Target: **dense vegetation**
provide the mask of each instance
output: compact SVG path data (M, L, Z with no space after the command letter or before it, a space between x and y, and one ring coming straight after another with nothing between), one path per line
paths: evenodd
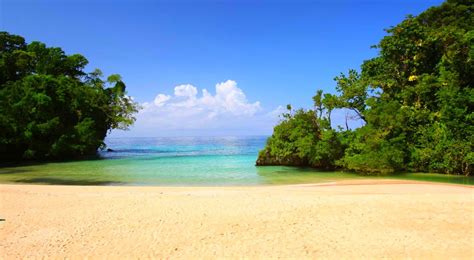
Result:
M289 111L275 128L264 149L260 152L257 165L267 165L271 164L309 166L323 168L339 168L368 173L383 173L399 171L419 171L469 175L473 173L474 165L474 89L472 88L474 79L474 6L471 1L449 0L440 6L431 8L417 16L409 16L398 25L387 30L387 34L375 47L379 49L379 55L363 63L359 72L352 70L335 78L338 95L324 94L320 91L313 97L315 108L310 110ZM330 119L332 109L340 108L352 110L365 125L354 130L341 128L337 130L331 128Z
M24 38L4 32L0 33L0 160L47 159L60 159L73 158L95 154L98 148L104 145L103 141L108 131L115 128L124 129L134 122L133 113L137 112L137 105L126 95L125 86L119 75L110 75L105 82L99 69L87 74L83 71L88 62L86 58L79 54L67 55L59 48L50 48L39 42L25 43Z

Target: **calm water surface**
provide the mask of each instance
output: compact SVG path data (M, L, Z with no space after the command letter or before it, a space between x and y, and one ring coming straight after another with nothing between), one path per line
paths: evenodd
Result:
M255 162L259 150L264 146L266 137L182 137L178 138L110 138L106 139L107 146L115 152L100 152L101 159L96 160L38 164L34 165L0 168L0 183L7 183L58 184L79 185L154 185L177 186L189 185L204 186L235 185L289 184L323 182L329 182L344 179L353 179L370 178L351 173L337 172L325 172L308 169L276 166L256 167ZM392 176L374 177L378 178L391 178L455 183L474 185L474 177L452 176L433 174L399 174Z

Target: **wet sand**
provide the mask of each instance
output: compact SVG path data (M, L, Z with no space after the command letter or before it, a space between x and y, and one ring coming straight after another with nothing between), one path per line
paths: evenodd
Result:
M335 183L281 186L237 187L111 187L87 186L0 185L0 220L0 252L0 259L35 257L62 258L66 257L113 258L253 258L377 258L457 258L474 259L474 189L469 186L386 180L365 181L344 181Z

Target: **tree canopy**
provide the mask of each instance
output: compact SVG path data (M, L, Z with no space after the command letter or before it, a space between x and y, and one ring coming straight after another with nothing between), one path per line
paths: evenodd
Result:
M110 129L125 129L135 121L133 114L137 112L138 106L126 93L126 86L119 75L112 75L104 79L101 70L96 70L90 73L84 72L84 68L88 64L88 60L80 54L66 55L61 48L48 47L40 42L26 43L23 37L0 31L0 160L47 159L59 159L74 158L95 154L97 149L104 146L103 140Z
M378 56L362 63L360 71L352 70L335 78L338 95L324 94L320 91L313 97L316 109L303 112L315 115L310 121L319 122L305 144L312 152L303 155L296 153L296 160L276 160L284 150L298 144L293 139L284 139L280 133L284 127L288 136L306 136L297 125L300 112L292 116L287 116L275 129L265 148L260 154L257 164L268 162L272 164L300 165L303 160L306 165L318 167L322 165L369 173L381 173L399 171L417 171L472 175L474 167L474 90L472 86L474 82L474 8L472 1L449 0L439 6L430 8L417 16L409 16L399 24L386 30L388 34L375 47L380 51ZM357 129L334 132L330 124L330 113L335 108L351 109L365 125ZM320 156L314 155L325 152L332 155L325 157L325 163L316 164L310 163ZM335 136L336 142L324 143L327 135Z

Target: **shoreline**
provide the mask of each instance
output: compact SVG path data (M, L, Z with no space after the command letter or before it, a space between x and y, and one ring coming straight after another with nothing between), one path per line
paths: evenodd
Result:
M307 258L321 257L326 258L351 257L378 258L382 257L395 258L473 258L474 253L471 247L474 241L474 187L467 185L398 180L348 180L329 183L297 184L291 185L183 187L167 186L95 186L0 184L0 227L0 258L49 257L101 257L188 258L192 257Z
M89 184L85 185L81 184L48 184L39 182L37 183L15 182L0 182L0 186L30 186L63 187L109 187L146 188L249 188L280 187L298 187L329 186L342 186L365 185L378 185L382 184L386 185L395 184L422 184L443 185L465 187L474 189L474 184L464 184L452 182L432 181L421 180L403 179L391 178L387 177L381 178L368 176L363 179L354 178L329 180L325 181L315 182L291 183L245 184L247 183L239 184L232 184L228 185L224 184L214 185L203 185L199 184L191 185L187 184L179 185L153 185L155 184L147 185L125 184Z

